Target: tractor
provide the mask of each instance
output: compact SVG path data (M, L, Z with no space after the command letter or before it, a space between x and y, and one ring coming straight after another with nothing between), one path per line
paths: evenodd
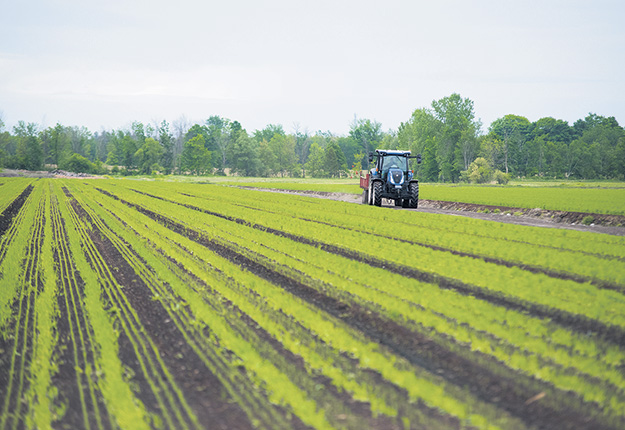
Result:
M369 152L369 163L373 162L375 157L375 167L360 177L360 187L363 188L362 203L377 206L381 206L383 198L394 200L396 206L401 206L405 208L418 208L419 188L418 180L414 176L414 171L409 168L409 159L416 159L416 164L421 164L421 155L412 156L410 151L388 150L377 149L375 153Z

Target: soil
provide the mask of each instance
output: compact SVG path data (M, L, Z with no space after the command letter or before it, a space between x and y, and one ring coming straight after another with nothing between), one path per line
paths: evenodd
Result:
M555 228L600 233L621 236L625 236L625 216L576 212L546 210L537 208L533 209L499 206L432 200L419 200L419 209L395 208L393 200L383 199L383 206L398 210L406 210L449 215L462 216L485 220L537 227ZM360 195L345 193L310 191L298 191L245 187L240 187L254 189L261 191L284 193L361 204L362 199ZM582 224L583 219L588 216L592 216L595 220L589 225Z

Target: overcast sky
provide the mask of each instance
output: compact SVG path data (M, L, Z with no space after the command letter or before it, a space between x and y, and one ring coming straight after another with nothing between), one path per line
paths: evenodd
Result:
M486 129L492 121L512 112L534 121L547 115L573 123L590 112L614 117L625 126L625 2L621 0L551 0L529 1L483 0L396 1L338 0L226 0L222 1L104 0L5 0L0 9L0 116L10 129L19 119L46 127L57 124L85 126L92 130L127 128L131 122L175 121L183 115L194 123L216 115L239 121L249 132L279 123L290 133L298 123L300 130L346 134L355 116L380 121L384 130L395 129L410 118L411 113L455 92L474 101L475 113Z

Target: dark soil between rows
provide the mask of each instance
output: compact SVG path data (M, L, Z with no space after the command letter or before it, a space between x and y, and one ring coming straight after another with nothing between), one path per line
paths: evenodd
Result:
M29 196L33 189L33 185L28 185L24 190L0 215L0 238L9 229L12 223L13 219L19 212L25 202Z

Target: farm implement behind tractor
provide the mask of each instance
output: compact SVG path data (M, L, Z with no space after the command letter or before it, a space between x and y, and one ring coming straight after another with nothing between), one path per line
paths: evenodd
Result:
M409 168L409 159L416 159L417 164L421 164L421 155L412 156L410 151L386 150L377 149L374 153L369 153L369 163L373 162L375 157L375 167L360 177L360 187L363 188L362 203L377 206L381 206L383 198L394 200L396 206L401 206L405 208L418 208L419 186L418 181L414 176L414 171Z

